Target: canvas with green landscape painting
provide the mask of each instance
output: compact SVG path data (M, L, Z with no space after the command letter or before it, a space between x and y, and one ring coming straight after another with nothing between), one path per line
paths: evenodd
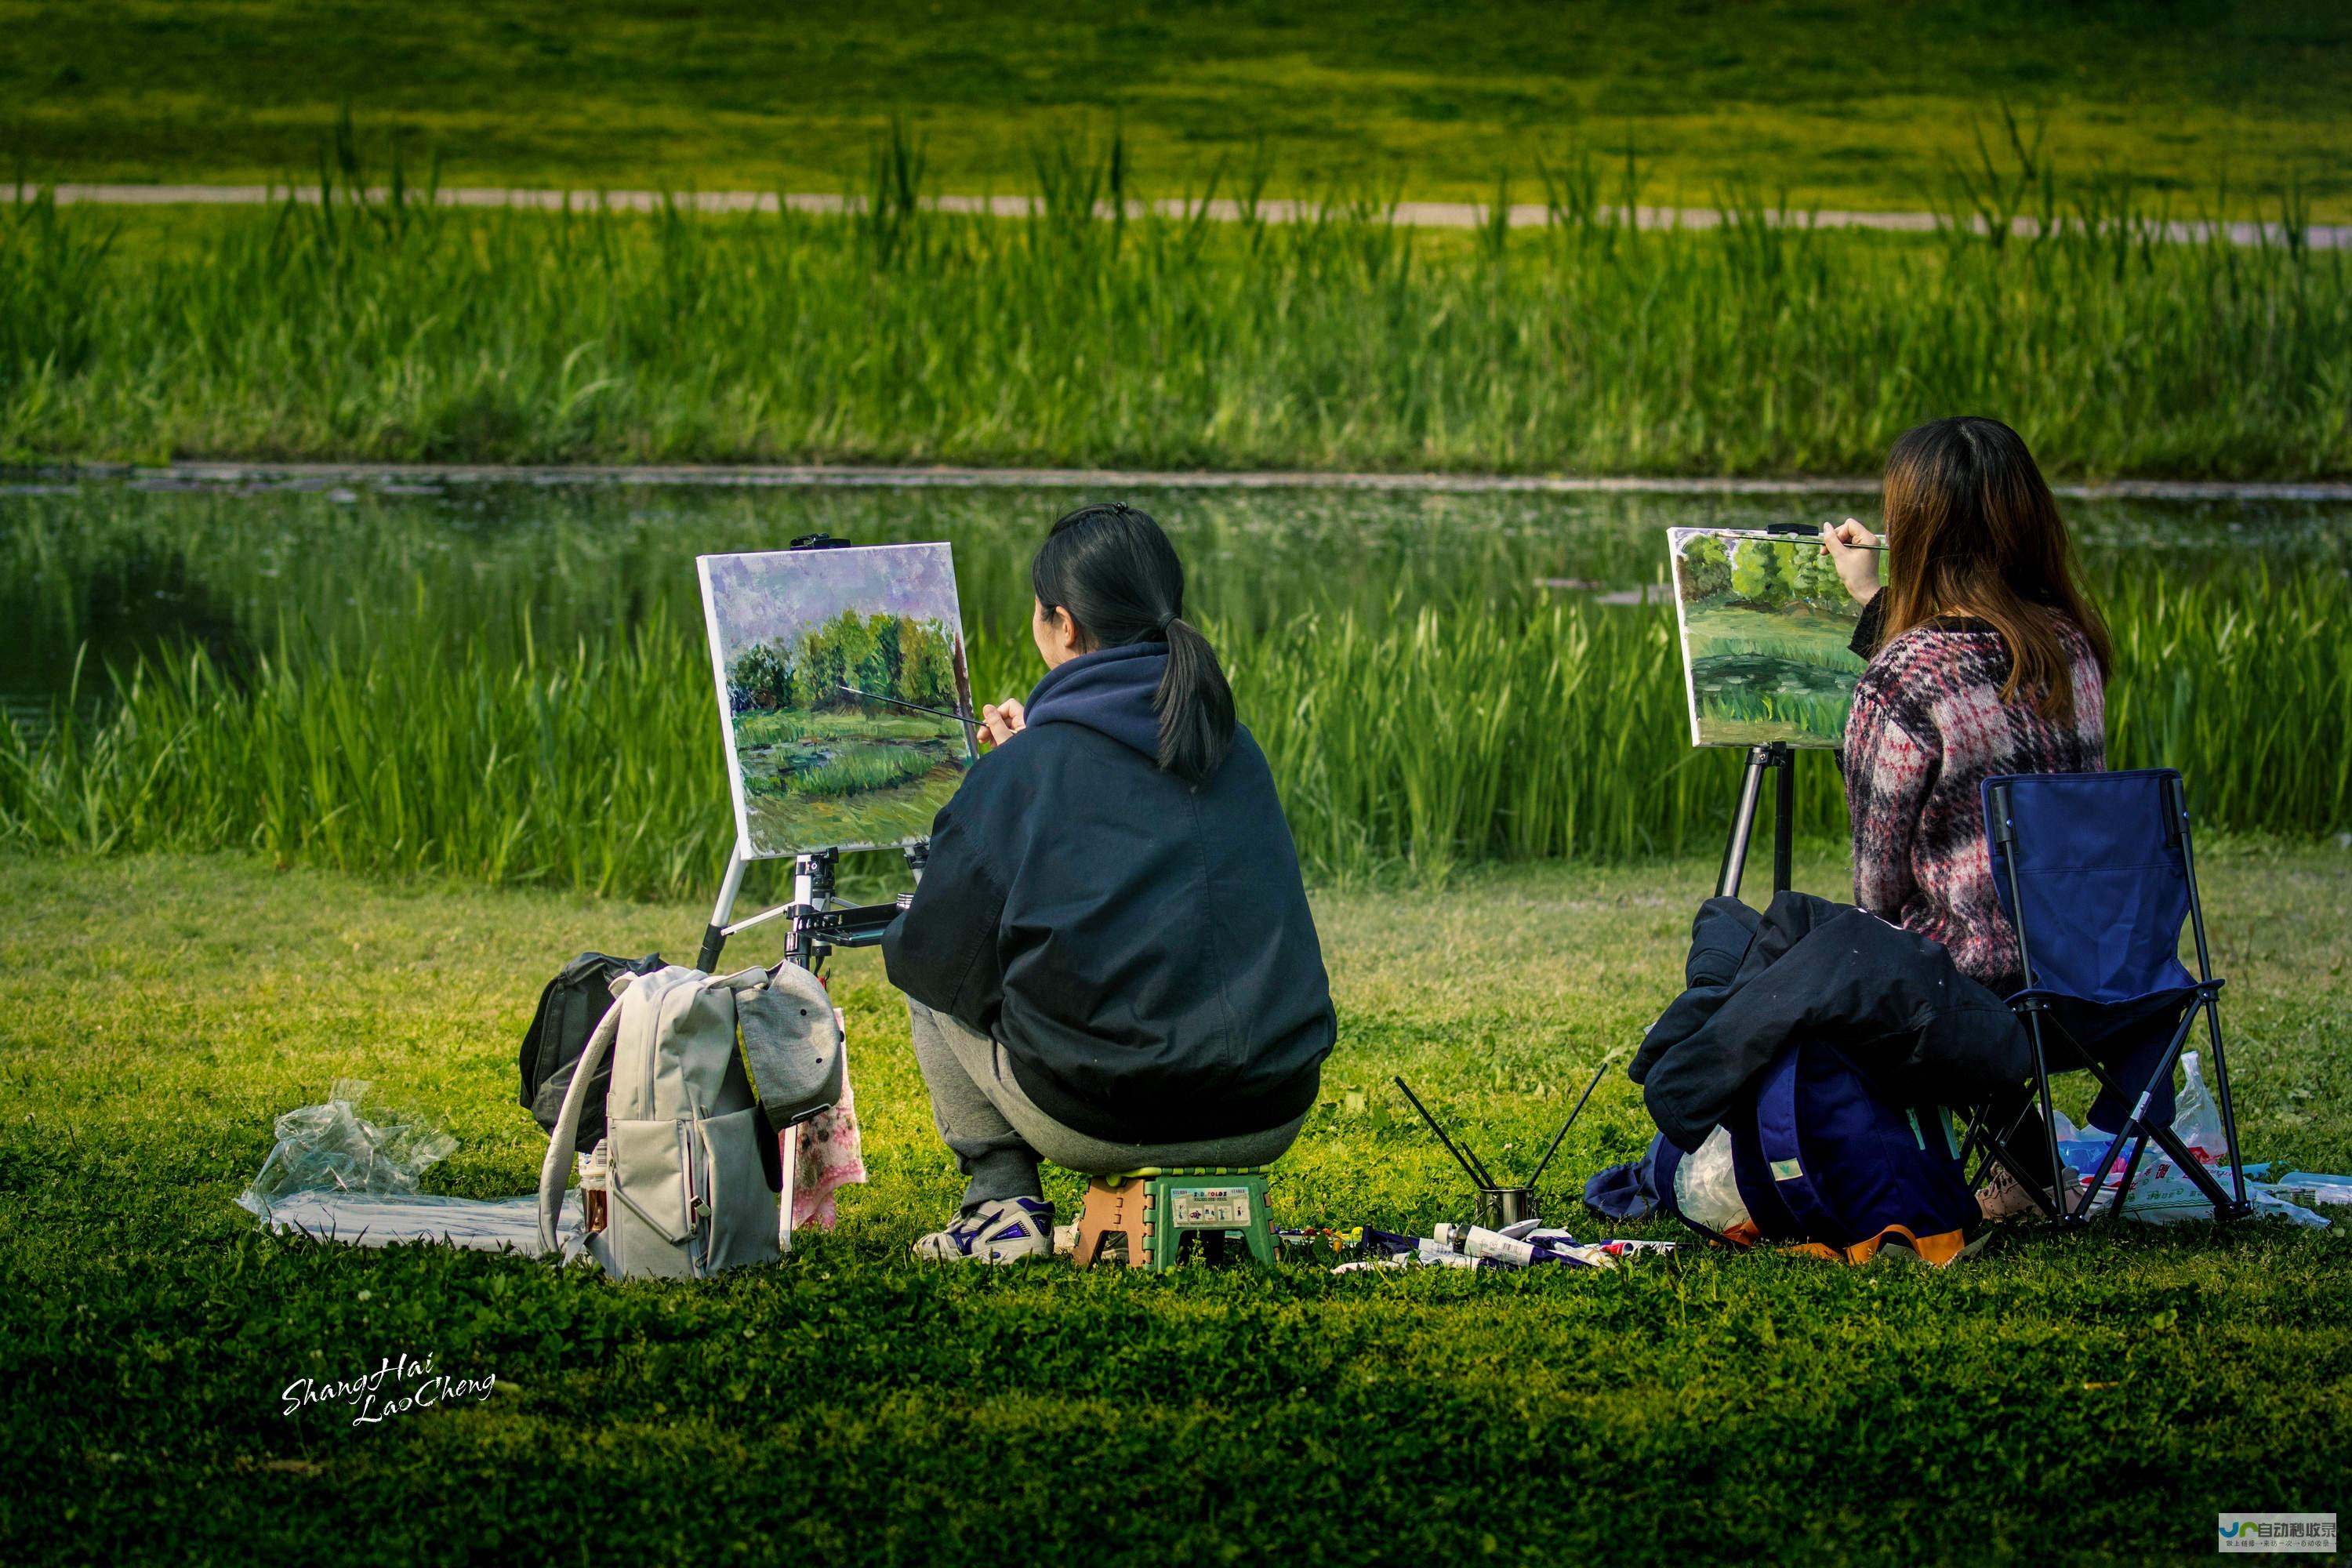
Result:
M1779 741L1801 747L1834 748L1842 739L1856 679L1864 666L1849 647L1862 612L1819 543L1810 537L1772 538L1736 530L1671 529L1669 539L1694 745L1746 745Z
M748 858L904 845L922 838L973 758L971 731L953 715L972 712L950 545L927 543L707 556L698 559L741 849Z

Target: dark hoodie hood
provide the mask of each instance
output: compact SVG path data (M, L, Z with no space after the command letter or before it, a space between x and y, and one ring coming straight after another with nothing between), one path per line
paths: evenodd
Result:
M1092 729L1157 762L1160 728L1154 702L1168 663L1165 645L1154 640L1117 646L1080 655L1048 671L1034 689L1024 707L1026 726L1066 722Z

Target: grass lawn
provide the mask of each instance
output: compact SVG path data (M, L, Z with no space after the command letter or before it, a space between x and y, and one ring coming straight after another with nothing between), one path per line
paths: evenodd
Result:
M441 1113L461 1141L436 1189L484 1196L527 1190L542 1142L513 1096L513 1047L544 975L576 950L689 952L704 908L356 879L231 858L0 858L0 1379L1 1556L16 1561L900 1560L1085 1562L1764 1559L2143 1562L2207 1556L2219 1510L2352 1510L2352 1237L2260 1223L2224 1234L2200 1225L2061 1242L2021 1229L1951 1272L1868 1270L1694 1250L1614 1272L1333 1277L1310 1268L1158 1278L915 1266L904 1246L954 1202L894 998L870 952L839 963L873 1181L787 1263L697 1286L624 1284L518 1260L410 1249L370 1252L263 1238L229 1202L268 1151L270 1118L352 1073ZM1401 1069L1502 1165L1519 1169L1602 1052L1623 1051L1675 986L1687 919L1712 867L1684 861L1615 871L1547 865L1465 878L1445 896L1318 895L1344 1028L1319 1111L1274 1187L1277 1219L1423 1227L1455 1209L1460 1179L1381 1084ZM2250 1153L2318 1171L2352 1169L2350 854L2209 849L2207 879ZM281 1415L280 1391L298 1377L347 1377L404 1352L498 1384L488 1400L355 1428L341 1415ZM1561 1152L1549 1212L1579 1226L1568 1183L1641 1147L1646 1123L1632 1085L1612 1076ZM1806 857L1800 885L1835 890L1841 868Z
M314 169L321 133L346 105L382 153L397 136L418 168L436 152L453 183L830 189L863 173L876 129L898 113L929 134L934 173L955 191L1031 189L1039 142L1123 121L1139 181L1169 189L1261 158L1276 193L1379 186L1422 198L1485 198L1504 165L1533 198L1538 152L1636 145L1653 168L1650 200L1705 205L1731 186L1785 187L1801 205L1920 207L2005 101L2044 124L2049 153L2072 170L2127 172L2179 193L2272 201L2299 178L2322 218L2351 214L2352 14L2329 0L2267 0L2227 6L2035 5L2021 0L1640 5L1608 0L1431 8L1397 0L1175 5L754 5L740 0L687 6L327 3L257 0L0 0L0 154L37 179L257 180Z

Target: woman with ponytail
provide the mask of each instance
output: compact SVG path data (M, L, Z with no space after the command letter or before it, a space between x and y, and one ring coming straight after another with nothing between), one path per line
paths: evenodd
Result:
M1033 635L1048 670L1028 697L982 710L991 747L934 823L928 863L912 903L884 937L887 971L908 999L913 1041L940 1131L967 1180L961 1215L915 1246L919 1256L998 1263L1050 1252L1054 1215L1038 1183L1039 1160L1097 1174L1150 1166L1263 1165L1287 1149L1314 1102L1336 1029L1327 980L1291 838L1262 752L1235 717L1233 696L1211 644L1183 616L1184 574L1173 547L1152 518L1120 502L1085 507L1058 520L1033 562Z

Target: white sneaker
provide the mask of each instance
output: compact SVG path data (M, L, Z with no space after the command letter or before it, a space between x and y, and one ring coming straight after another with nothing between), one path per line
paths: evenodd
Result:
M1975 1194L1980 1213L1986 1220L2000 1220L2021 1215L2034 1215L2042 1212L2032 1191L2014 1177L2006 1167L1995 1163L1991 1179ZM2070 1204L2080 1183L2079 1173L2071 1165L2062 1165L2062 1191L2067 1194Z
M1043 1199L1018 1197L990 1202L958 1218L950 1227L920 1237L911 1247L916 1257L933 1260L1009 1263L1027 1258L1050 1256L1054 1249L1054 1207Z

